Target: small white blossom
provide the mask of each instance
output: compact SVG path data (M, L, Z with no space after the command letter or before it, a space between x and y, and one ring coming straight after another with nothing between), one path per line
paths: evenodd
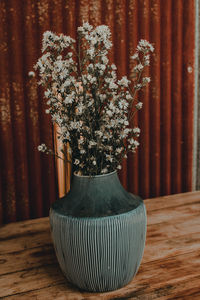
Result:
M73 103L74 99L72 95L68 95L64 100L63 102L66 104L70 104Z
M133 59L133 60L138 58L139 56L137 52L132 56L131 55L131 59Z
M38 151L42 152L46 152L47 151L47 147L44 143L38 146Z
M95 53L95 49L93 48L91 48L87 50L87 54L92 58L93 58Z
M139 146L139 142L135 140L132 138L129 140L130 145L134 145L135 147Z
M142 102L139 102L135 105L136 109L140 110L141 108L142 110L143 104Z
M88 147L91 148L94 146L96 146L97 143L94 141L89 141L89 143Z
M102 174L104 174L108 172L108 169L107 168L103 168L101 171Z
M145 84L150 82L150 77L144 77L142 80L143 83Z
M28 71L28 76L31 77L35 77L35 72L34 71L30 71L29 73Z
M83 149L81 149L80 152L81 154L85 154L87 152Z
M121 101L120 100L118 104L120 108L121 109L127 109L129 105L127 102L128 101L122 100Z
M115 85L115 83L111 81L109 85L109 88L112 89L117 89L118 87L116 83Z
M133 133L137 135L139 135L141 130L139 129L141 128L135 127L133 129Z
M108 116L112 117L113 116L113 112L111 110L107 110L106 112Z
M126 76L123 76L121 80L118 80L118 84L125 87L128 87L128 85L130 82L127 78Z
M143 39L142 38L139 42L138 47L137 45L137 50L140 51L146 52L149 51L153 52L154 51L154 47L147 41Z
M117 68L115 64L112 64L111 66L112 70L117 70Z
M134 85L134 87L137 91L138 90L142 88L142 84L139 83L139 84Z
M80 160L79 159L75 159L74 164L76 165L80 164Z
M141 63L139 64L134 67L134 71L137 72L139 72L143 70L144 68L144 67Z

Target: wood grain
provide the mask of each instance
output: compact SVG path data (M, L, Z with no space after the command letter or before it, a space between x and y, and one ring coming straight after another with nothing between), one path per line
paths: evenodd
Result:
M157 299L161 300L170 299L183 299L191 300L200 299L200 192L188 193L168 196L145 200L147 211L148 220L147 239L142 263L136 276L129 285L119 290L107 293L90 293L78 290L66 281L59 268L52 245L48 218L37 219L6 225L0 228L0 299L22 300L31 299L43 300L48 299L71 299L75 300L98 299L139 299L144 300Z

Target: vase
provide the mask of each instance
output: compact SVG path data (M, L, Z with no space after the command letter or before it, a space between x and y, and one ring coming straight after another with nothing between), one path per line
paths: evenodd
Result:
M108 174L95 176L82 176L74 175L73 178L70 191L65 197L59 199L53 203L50 209L50 221L52 237L57 258L61 269L69 282L86 291L101 292L109 291L118 289L129 283L138 271L143 254L146 235L146 224L147 222L145 206L142 199L139 197L127 192L122 186L120 182L116 171Z

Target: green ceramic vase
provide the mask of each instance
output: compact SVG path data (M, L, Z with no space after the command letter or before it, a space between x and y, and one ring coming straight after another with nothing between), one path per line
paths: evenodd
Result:
M74 284L81 289L89 291L102 292L118 289L129 283L137 272L143 255L146 235L146 225L147 221L144 203L140 197L130 194L123 188L116 171L108 174L95 176L82 176L74 175L70 191L65 197L61 198L54 203L50 210L50 220L52 237L58 261L61 268L68 281Z

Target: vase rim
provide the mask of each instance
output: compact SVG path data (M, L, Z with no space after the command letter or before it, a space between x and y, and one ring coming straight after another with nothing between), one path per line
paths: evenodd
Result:
M79 175L74 172L74 176L76 177L83 178L93 178L106 177L114 174L118 172L116 171L116 170L109 173L96 175Z

